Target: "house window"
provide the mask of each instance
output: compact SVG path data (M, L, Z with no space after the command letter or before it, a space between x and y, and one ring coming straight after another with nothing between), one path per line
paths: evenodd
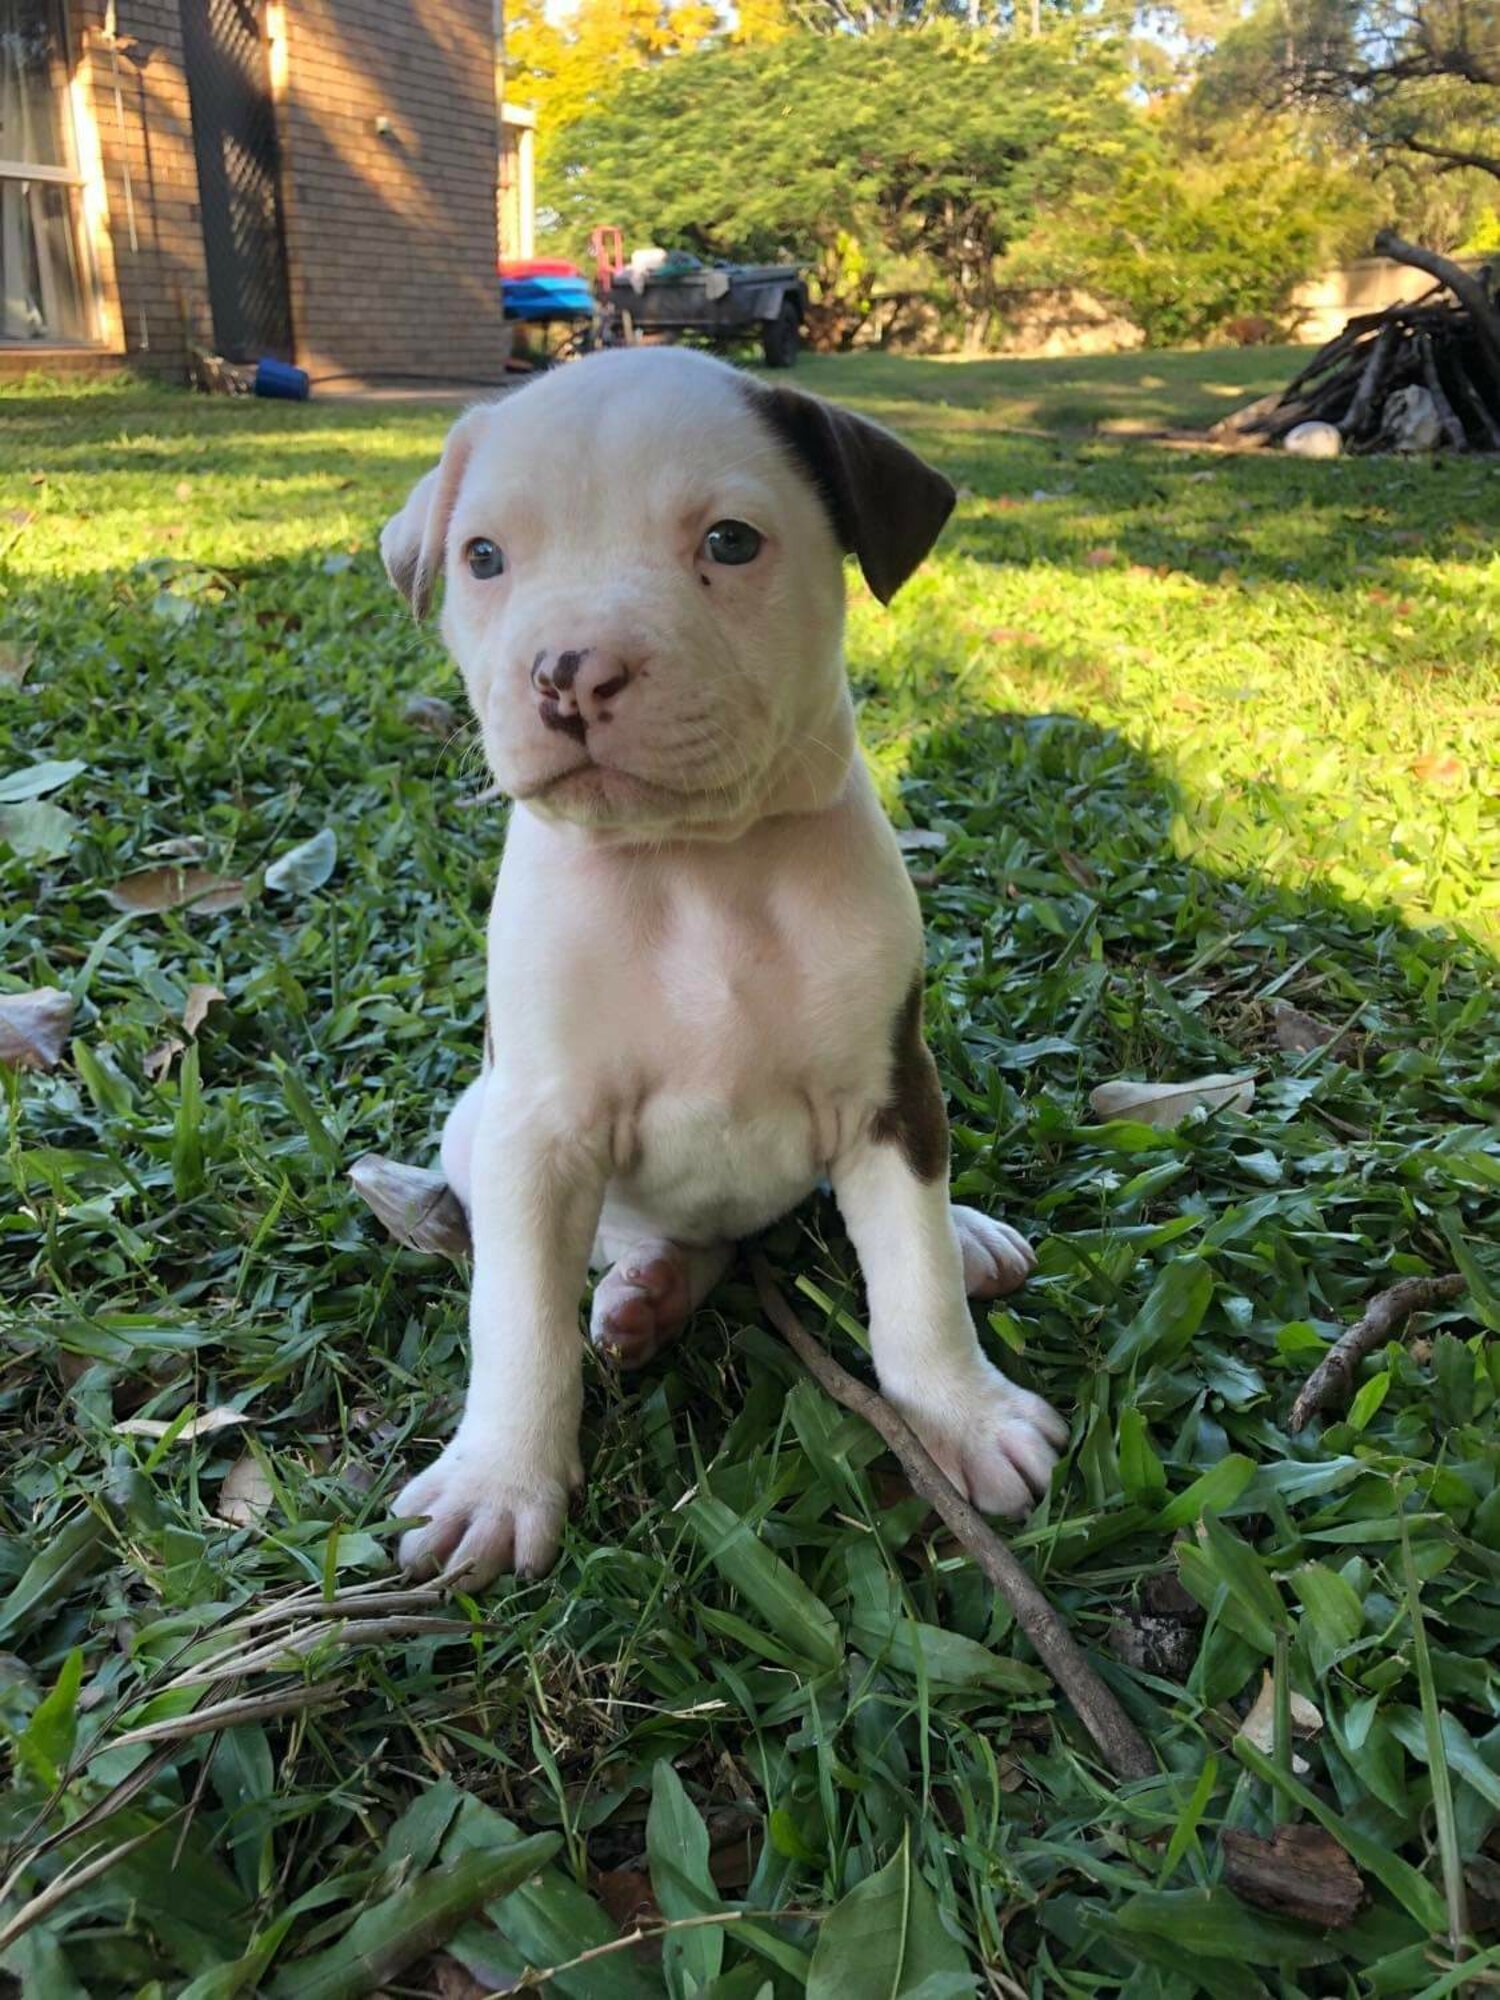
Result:
M81 180L73 140L61 0L0 0L0 342L86 342L94 337L91 288L81 248L78 211Z

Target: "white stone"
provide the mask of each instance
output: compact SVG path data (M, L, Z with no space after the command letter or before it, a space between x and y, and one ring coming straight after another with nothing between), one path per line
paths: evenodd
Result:
M1320 421L1307 421L1297 425L1288 432L1283 441L1283 448L1291 454L1306 458L1325 459L1339 457L1342 447L1341 434L1335 425Z

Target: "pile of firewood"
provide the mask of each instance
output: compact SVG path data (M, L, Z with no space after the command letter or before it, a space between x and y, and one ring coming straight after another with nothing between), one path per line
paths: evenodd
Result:
M1224 419L1209 435L1241 445L1285 441L1304 424L1316 428L1302 435L1312 455L1422 449L1500 452L1500 298L1497 294L1497 267L1476 273L1382 231L1376 249L1435 278L1433 289L1415 300L1351 318L1341 333L1319 350L1286 388Z

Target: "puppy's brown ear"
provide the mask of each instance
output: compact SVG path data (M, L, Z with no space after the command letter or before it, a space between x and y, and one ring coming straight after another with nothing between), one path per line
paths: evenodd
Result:
M956 491L949 481L883 427L815 397L785 387L755 388L752 392L756 407L817 487L844 550L855 555L874 595L885 605L928 554L956 502Z
M408 602L415 618L422 619L429 609L438 576L442 573L447 533L462 477L474 444L477 424L485 412L476 409L462 416L450 432L439 465L418 481L401 510L387 522L380 535L380 550L388 576Z

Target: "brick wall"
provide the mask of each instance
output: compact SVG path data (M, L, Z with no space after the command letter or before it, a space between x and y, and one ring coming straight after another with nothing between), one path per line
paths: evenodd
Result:
M210 322L188 89L183 63L179 0L117 0L118 101L113 53L103 34L104 0L71 0L68 26L77 71L79 120L90 120L93 131L80 134L85 159L93 151L101 185L92 190L90 245L104 296L104 334L112 345L122 340L136 365L181 379L185 374L189 341L209 344ZM134 210L136 248L131 249L127 171Z
M284 0L285 51L278 53L283 199L297 360L314 374L423 373L488 380L500 375L503 329L495 270L497 141L491 0Z

